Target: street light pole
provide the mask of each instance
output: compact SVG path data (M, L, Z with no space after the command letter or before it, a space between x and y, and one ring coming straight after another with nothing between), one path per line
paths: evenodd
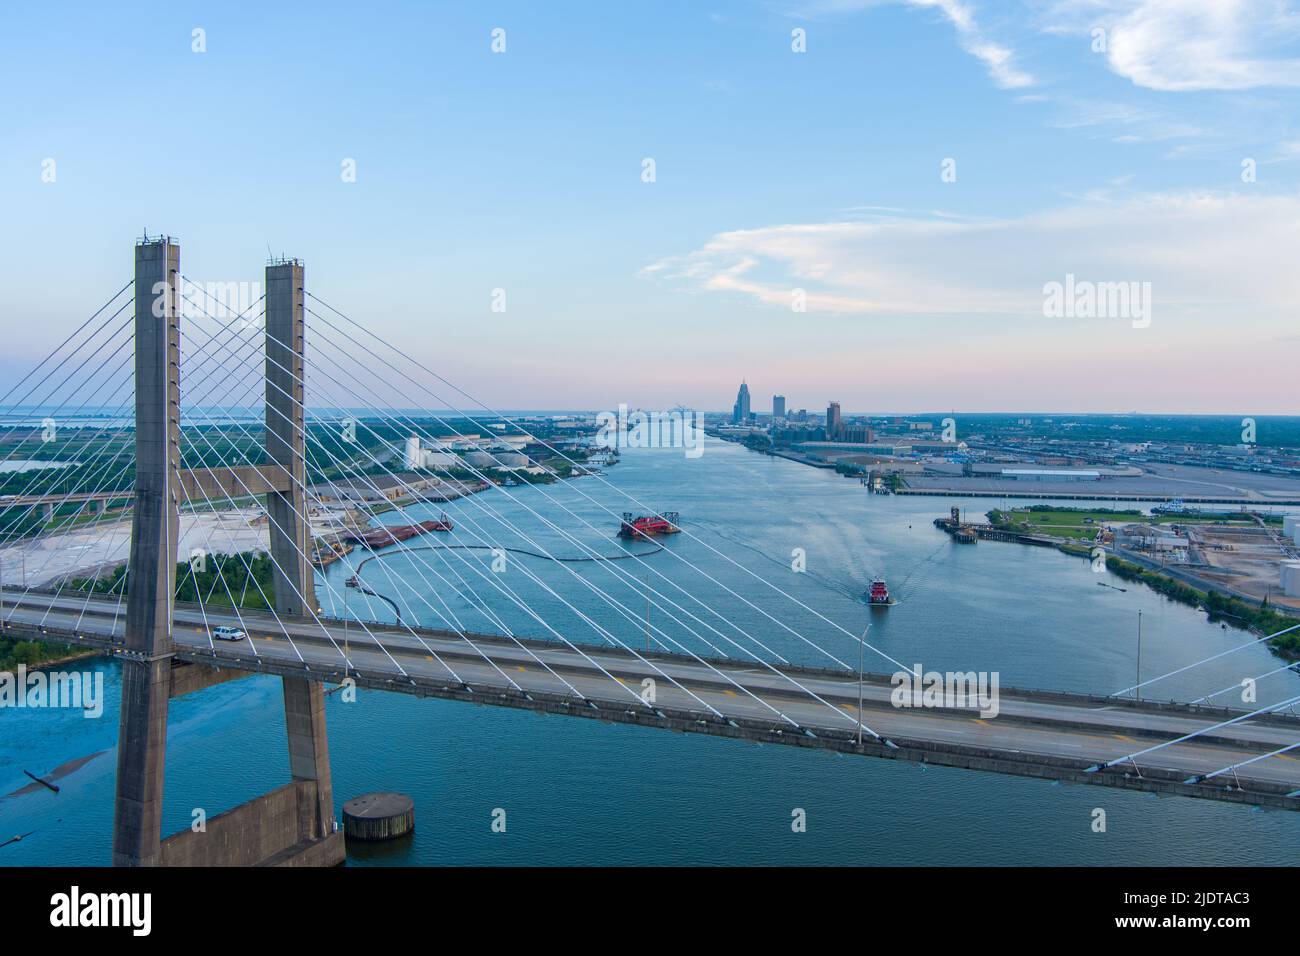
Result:
M1136 699L1140 701L1141 646L1142 633L1141 626L1142 613L1140 609L1138 613L1137 638L1137 650L1135 691Z
M864 653L865 640L871 624L868 624L860 640L859 653L858 690L857 720L858 724L857 733L857 747L862 748L862 740L863 724L862 717L863 695Z

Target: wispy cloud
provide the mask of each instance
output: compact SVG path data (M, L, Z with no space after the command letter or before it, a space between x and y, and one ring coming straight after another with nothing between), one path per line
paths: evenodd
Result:
M767 305L789 308L793 288L806 289L808 310L855 315L1000 315L1041 316L1042 286L1069 273L1095 281L1150 281L1166 318L1187 317L1282 314L1300 297L1300 278L1290 262L1300 242L1300 196L1255 196L1244 194L1179 193L1081 201L1063 208L1010 219L958 220L936 217L885 216L866 221L789 224L719 233L697 250L654 263L645 272L670 279L690 289L739 295Z
M963 0L814 0L796 9L795 16L811 16L854 12L891 2L900 3L911 7L936 9L955 28L961 48L984 63L995 83L1004 88L1022 88L1034 85L1035 80L1032 75L1016 66L1014 50L988 37L977 22L974 8Z

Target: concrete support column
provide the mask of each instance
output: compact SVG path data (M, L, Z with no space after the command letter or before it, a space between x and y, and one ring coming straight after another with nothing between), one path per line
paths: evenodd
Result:
M266 450L269 461L285 471L292 479L291 490L267 495L272 554L275 565L275 601L278 614L304 617L316 610L313 569L310 563L312 537L306 520L304 438L304 340L303 265L293 260L266 267Z
M135 376L136 472L124 644L131 656L124 658L114 824L113 864L133 866L155 865L159 860L166 732L172 647L171 632L175 570L175 552L179 529L176 477L180 459L179 396L179 322L176 290L179 279L179 247L167 238L139 243L135 251Z
M332 833L334 820L331 776L324 707L324 691L322 683L287 677L283 679L287 733L291 774L295 782L309 781L315 784L312 805L299 807L300 840L319 839Z
M313 541L308 522L306 497L304 385L305 377L304 268L299 260L269 264L266 270L266 448L268 459L291 476L291 490L267 495L274 565L274 599L278 614L290 616L308 616L317 609L314 587L314 569L310 562ZM303 795L315 805L299 807L300 839L320 839L333 833L333 800L322 686L319 682L287 677L283 679L290 766L294 780L314 782L314 793Z

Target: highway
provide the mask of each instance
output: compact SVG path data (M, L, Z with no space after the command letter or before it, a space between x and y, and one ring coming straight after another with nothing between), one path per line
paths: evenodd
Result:
M619 648L579 645L576 651L557 641L513 640L497 636L371 626L371 635L359 624L301 619L278 621L269 613L241 612L252 639L236 642L211 642L208 629L221 624L241 625L235 614L179 605L174 616L177 659L254 672L310 674L332 684L350 675L362 686L749 739L855 751L859 689L856 674L731 660L705 663L682 654L634 655ZM1185 742L1167 746L1114 769L1089 774L1087 768L1226 721L1244 712L1001 688L997 715L984 717L976 708L909 708L893 706L888 675L867 674L862 684L862 721L889 744L864 731L863 753L1001 772L1300 809L1300 750L1264 759L1202 785L1182 781L1300 742L1300 717L1277 715L1238 722ZM13 594L4 594L5 633L63 637L110 650L122 639L124 620L116 600L28 592L17 605ZM643 700L646 679L653 681L653 701Z

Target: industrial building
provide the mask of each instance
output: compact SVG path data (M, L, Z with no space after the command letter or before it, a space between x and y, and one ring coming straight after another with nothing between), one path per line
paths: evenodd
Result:
M421 492L442 484L441 478L426 477L411 473L402 473L395 475L376 475L363 478L325 481L311 487L311 496L322 503L337 502L369 502L394 501L407 496L412 492Z

